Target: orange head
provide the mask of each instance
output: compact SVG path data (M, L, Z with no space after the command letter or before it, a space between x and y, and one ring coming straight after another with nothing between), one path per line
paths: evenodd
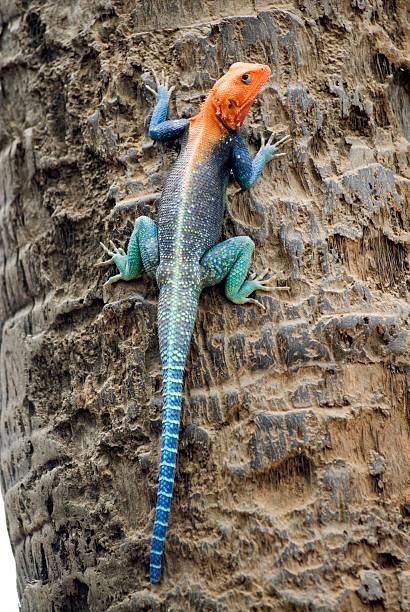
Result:
M206 106L212 105L216 114L219 119L227 128L235 130L239 129L243 123L248 111L254 100L264 84L271 74L271 70L268 65L237 62L230 67L227 73L218 80L213 87L206 102Z

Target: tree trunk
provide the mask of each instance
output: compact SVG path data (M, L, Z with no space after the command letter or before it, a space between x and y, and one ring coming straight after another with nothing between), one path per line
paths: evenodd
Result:
M151 0L0 0L1 36L0 160L1 390L1 481L18 575L18 587L23 612L173 610L285 610L410 610L410 427L406 396L407 241L409 236L409 194L410 62L405 53L407 0L345 0L277 2L218 0L179 1ZM147 135L147 122L155 101L143 83L163 67L175 86L171 116L192 116L217 77L237 60L270 63L274 77L252 108L244 133L253 152L269 129L294 136L287 156L269 166L251 193L230 186L224 235L248 234L256 241L255 270L269 269L289 290L259 296L267 310L229 304L220 286L203 292L187 370L176 486L162 580L154 589L148 582L149 550L158 471L161 422L161 374L156 329L157 288L149 278L102 288L108 273L92 266L101 257L100 240L128 241L135 218L143 213L156 218L156 200L178 147L154 145Z

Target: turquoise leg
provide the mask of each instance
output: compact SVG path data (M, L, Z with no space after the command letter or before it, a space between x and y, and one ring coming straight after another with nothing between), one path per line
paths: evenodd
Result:
M116 247L112 241L110 241L113 250L109 249L101 243L104 250L110 256L109 260L97 264L97 266L106 266L115 263L119 271L117 275L110 277L104 285L108 285L123 280L127 281L138 278L141 275L143 267L149 276L154 277L159 263L158 234L158 230L156 225L149 217L141 216L136 221L128 246L127 253L122 248Z
M255 274L247 278L255 245L248 236L239 236L220 243L210 249L202 258L201 265L205 274L203 286L209 286L217 284L225 278L225 294L233 303L242 304L252 302L263 308L262 304L256 300L249 297L255 290L269 291L278 289L278 287L268 285L270 278L266 278L266 272L258 276Z

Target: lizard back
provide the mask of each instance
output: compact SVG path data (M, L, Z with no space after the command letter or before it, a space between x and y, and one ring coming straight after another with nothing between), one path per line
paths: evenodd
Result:
M219 241L221 233L225 207L225 192L229 175L230 134L218 127L213 129L207 125L193 120L189 124L184 135L180 153L166 180L159 207L159 231L160 271L184 267L189 263L198 263L204 253Z
M157 273L157 280L160 287L160 296L158 308L158 328L161 358L164 374L163 397L163 428L157 503L151 549L150 572L151 581L156 583L159 579L173 491L180 421L184 368L195 321L202 282L200 259L206 251L219 241L225 208L224 199L229 173L229 135L219 130L209 131L205 125L193 119L185 131L180 154L167 178L159 207L159 229L158 238L160 261Z

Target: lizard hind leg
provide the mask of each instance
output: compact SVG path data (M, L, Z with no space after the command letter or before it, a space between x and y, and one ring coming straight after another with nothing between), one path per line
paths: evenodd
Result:
M105 252L110 256L110 259L96 264L96 266L107 266L113 263L117 266L119 273L111 277L106 281L105 286L123 280L127 281L138 278L141 275L143 267L149 276L154 277L159 263L158 234L157 225L148 217L142 216L137 219L131 236L129 242L127 252L110 241L111 249L100 243Z
M210 286L218 283L225 279L225 292L228 299L237 304L256 303L260 308L264 308L263 304L249 296L256 290L269 291L279 289L269 284L270 279L267 275L267 271L259 275L254 274L247 278L255 245L248 236L239 236L220 243L211 248L202 258L201 265L204 272L204 286Z

